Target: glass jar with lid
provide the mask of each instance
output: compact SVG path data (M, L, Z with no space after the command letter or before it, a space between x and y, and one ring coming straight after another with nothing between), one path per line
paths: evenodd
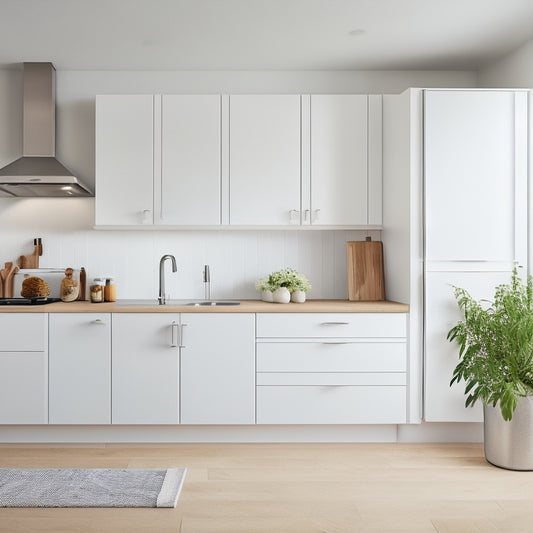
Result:
M90 301L93 303L100 303L104 302L104 293L105 279L98 278L94 278L93 282L90 287Z

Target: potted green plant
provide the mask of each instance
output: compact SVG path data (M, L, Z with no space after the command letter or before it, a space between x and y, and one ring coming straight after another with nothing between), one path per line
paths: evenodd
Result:
M271 301L277 303L287 303L292 300L297 303L301 303L305 302L306 292L311 289L311 285L305 276L294 269L288 268L271 273L267 278L260 279L256 283L256 289L262 293L262 299L265 301Z
M448 339L459 344L459 362L455 368L450 384L464 380L467 407L481 400L484 406L484 433L485 455L490 463L509 469L520 470L533 470L533 281L531 275L523 282L516 266L513 270L510 283L497 286L493 301L476 301L464 288L454 287L454 294L464 318L448 332Z

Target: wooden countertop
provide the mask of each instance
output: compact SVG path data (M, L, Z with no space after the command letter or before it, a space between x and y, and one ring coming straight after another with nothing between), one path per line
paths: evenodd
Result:
M12 305L0 306L0 312L21 313L146 313L154 312L163 313L323 313L409 313L409 306L398 302L384 301L354 302L346 300L309 300L302 304L295 303L281 304L269 303L258 300L239 300L240 305L220 306L203 306L185 305L183 304L194 300L171 302L163 306L157 305L156 301L142 300L122 300L115 303L106 303L74 302L68 303L60 302L43 305L12 306Z

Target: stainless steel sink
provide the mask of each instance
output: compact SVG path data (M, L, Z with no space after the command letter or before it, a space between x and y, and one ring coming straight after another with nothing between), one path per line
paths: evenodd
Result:
M188 306L229 306L240 305L240 302L216 301L204 301L200 302L189 302L184 305Z
M190 300L167 300L166 305L160 306L158 301L148 299L146 300L119 300L116 305L125 306L158 306L162 307L175 306L197 306L201 307L208 306L233 306L240 305L240 302L236 301L200 300L196 301Z

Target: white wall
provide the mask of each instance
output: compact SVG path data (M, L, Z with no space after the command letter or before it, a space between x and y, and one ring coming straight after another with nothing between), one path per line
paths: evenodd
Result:
M509 87L518 88L533 88L533 38L526 43L506 56L479 71L479 85L482 87L500 87L505 88Z
M118 298L155 299L158 293L158 270L160 257L168 252L176 256L178 271L174 275L166 265L166 288L171 298L204 298L202 271L204 263L211 266L211 297L216 298L258 298L254 285L255 280L283 267L293 267L305 273L314 287L308 297L346 299L346 240L363 240L367 232L350 231L149 231L97 231L88 229L93 225L93 199L1 199L0 204L0 227L8 230L1 231L0 242L1 261L14 261L21 253L28 254L33 250L33 237L42 237L44 252L40 262L40 267L85 267L90 279L98 275L111 275L116 278ZM379 231L368 232L375 239L379 239Z
M42 237L45 244L40 266L59 267L86 267L89 277L102 274L115 275L119 298L155 298L157 294L157 267L160 256L165 253L174 253L178 262L178 274L167 274L167 286L172 298L203 298L201 271L204 264L211 264L212 296L218 298L255 298L253 282L273 270L288 266L302 270L313 283L312 298L346 298L345 241L364 239L368 232L320 231L120 231L106 232L94 230L93 199L0 199L0 264L31 252L33 237ZM339 71L263 72L238 71L232 72L152 72L58 71L57 76L57 154L59 159L87 184L94 187L94 101L97 94L162 93L398 93L411 86L438 87L470 87L478 85L475 72L420 71L368 72ZM5 165L21 154L21 70L0 71L0 164ZM379 238L379 232L373 232L373 238Z

